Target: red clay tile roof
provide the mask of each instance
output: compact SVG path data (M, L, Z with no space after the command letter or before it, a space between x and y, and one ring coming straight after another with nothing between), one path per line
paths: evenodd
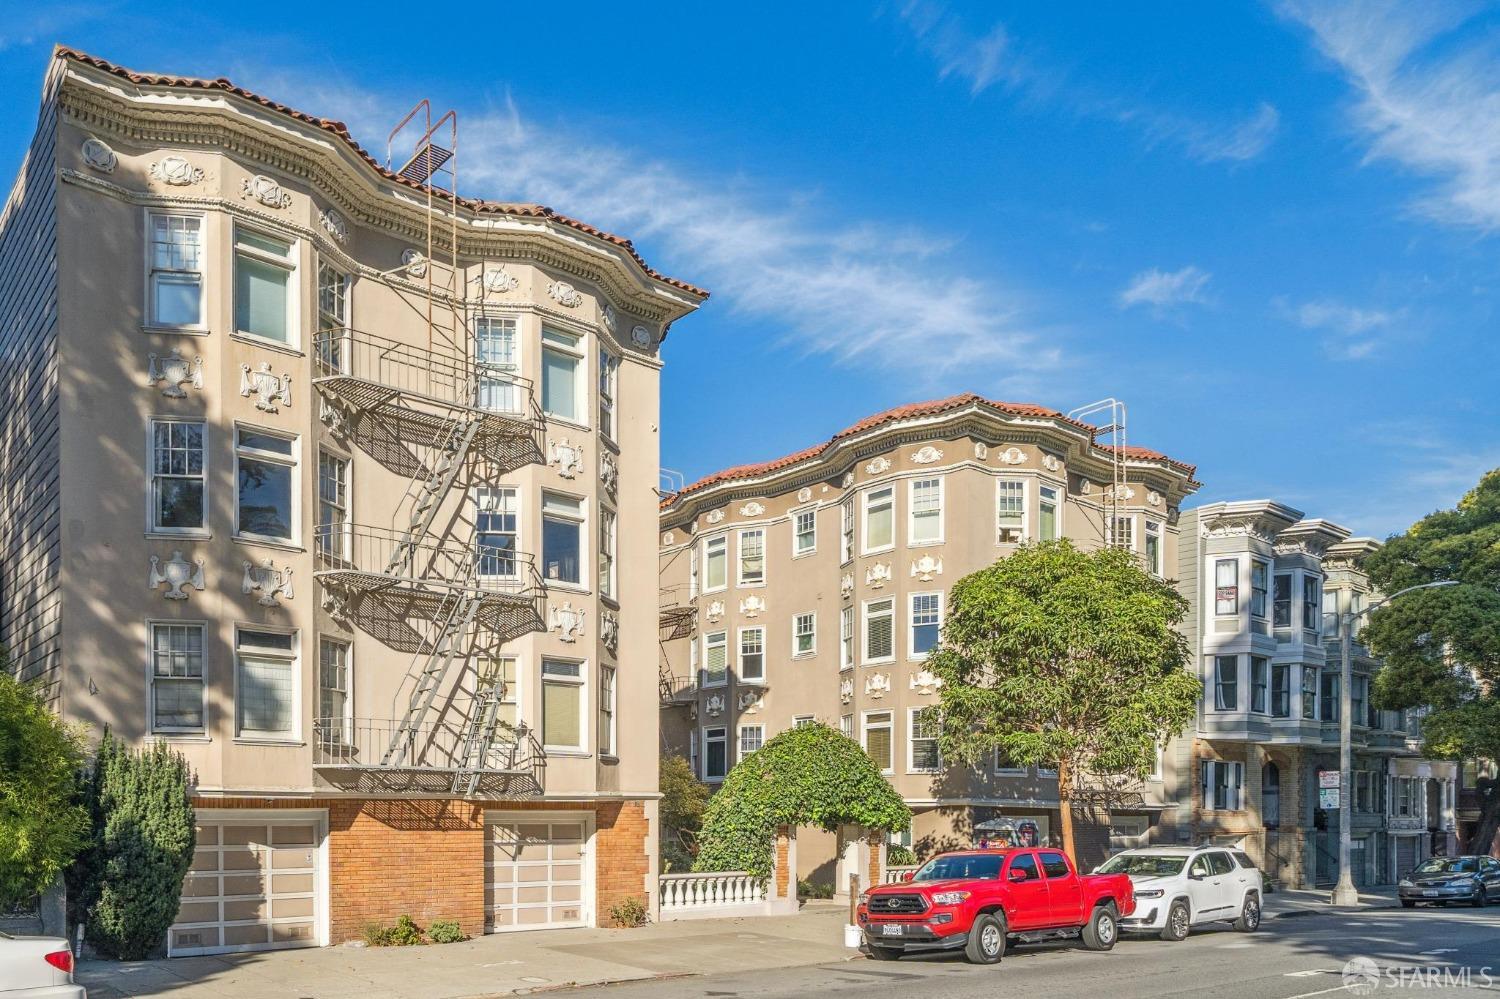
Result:
M138 84L223 91L337 135L374 170L389 181L425 191L427 187L385 168L356 141L344 123L314 116L241 88L224 78L210 80L188 77L137 72L75 49L58 45L53 56L86 64ZM458 205L478 214L496 214L545 219L574 229L624 249L646 274L654 279L703 299L710 297L707 290L665 275L648 265L629 239L615 235L541 205L528 203L509 203L454 197L448 192L436 187L436 195L456 201Z
M1196 466L1179 461L1153 449L1128 444L1124 449L1125 457L1146 460L1162 461L1182 470L1191 478L1196 472ZM1113 446L1101 444L1097 446L1106 451L1114 450Z

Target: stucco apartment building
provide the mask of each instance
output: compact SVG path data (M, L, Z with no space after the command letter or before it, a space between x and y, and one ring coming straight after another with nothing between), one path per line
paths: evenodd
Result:
M166 739L197 771L198 849L169 945L173 955L331 943L358 937L367 921L457 919L467 932L594 924L627 895L655 904L658 717L656 680L659 348L671 324L702 303L707 293L650 269L626 240L540 206L465 200L454 192L456 122L422 105L395 139L396 159L382 164L358 146L345 128L220 81L143 74L60 48L46 75L36 133L0 218L4 439L0 449L0 636L20 677L41 682L64 717L135 741Z
M878 413L801 452L767 463L726 469L669 495L662 504L660 524L663 747L688 758L703 781L719 782L737 760L785 729L811 720L827 723L863 743L916 814L906 841L928 850L1007 835L1049 837L1056 834L1057 796L1053 775L997 758L978 770L945 766L922 711L938 702L938 683L922 662L937 641L952 582L1003 557L1022 543L1066 536L1085 549L1118 540L1165 578L1178 566L1179 506L1196 487L1193 467L1141 447L1119 454L1101 445L1094 427L1043 407L961 395ZM1114 804L1085 848L1086 858L1103 857L1111 833L1134 842L1168 806L1159 775ZM798 850L801 873L842 884L861 866L851 837L841 853L833 838L802 830Z
M1362 563L1380 544L1272 500L1213 503L1183 512L1180 522L1178 585L1192 608L1185 625L1205 691L1194 730L1167 750L1180 781L1168 790L1179 805L1163 819L1193 841L1242 842L1272 876L1296 886L1331 885L1337 878L1339 812L1319 807L1319 772L1338 773L1341 669L1338 614L1360 611L1377 598ZM1354 758L1351 797L1352 874L1357 885L1388 884L1433 852L1455 852L1456 763L1420 758L1416 719L1374 707L1370 680L1380 663L1358 642L1353 644L1351 692Z

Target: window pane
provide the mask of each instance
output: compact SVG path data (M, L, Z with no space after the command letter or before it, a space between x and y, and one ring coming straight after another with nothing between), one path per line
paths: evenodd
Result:
M200 322L201 278L195 275L178 275L158 274L153 276L153 308L155 322L164 325L194 325Z
M158 679L153 685L154 713L153 726L157 728L191 728L198 729L204 727L203 705L203 685L201 680L166 680Z
M889 727L869 728L866 732L866 743L867 753L880 770L887 770L892 768L891 746L891 731Z
M292 539L292 467L282 464L241 457L239 461L239 512L238 531L285 540Z
M292 457L294 453L295 440L271 434L267 434L245 429L241 429L238 434L238 442L241 447Z
M581 524L575 521L559 519L553 516L543 516L543 563L545 577L550 580L577 583L581 581Z
M576 748L581 746L580 716L581 704L581 688L579 684L543 680L543 744Z
M238 697L240 712L240 726L241 731L288 733L292 731L293 663L289 660L262 658L242 655L239 660L240 670Z
M866 548L879 548L893 545L893 493L889 488L869 494L866 511L865 544Z
M260 234L252 230L242 229L236 232L236 241L242 246L252 248L280 258L290 258L291 244L270 236Z
M235 278L236 328L241 331L285 343L289 342L288 319L288 291L290 272L282 267L249 257L243 254L237 254L235 264Z
M576 388L578 360L575 356L544 348L542 382L543 409L547 414L571 420L579 420Z

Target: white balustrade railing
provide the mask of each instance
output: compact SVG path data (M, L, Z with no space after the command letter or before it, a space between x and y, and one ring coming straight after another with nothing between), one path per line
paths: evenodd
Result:
M921 865L887 865L884 875L883 884L903 883L909 880Z
M666 874L659 876L659 903L661 920L685 919L735 915L752 915L766 912L768 890L766 881L742 871Z

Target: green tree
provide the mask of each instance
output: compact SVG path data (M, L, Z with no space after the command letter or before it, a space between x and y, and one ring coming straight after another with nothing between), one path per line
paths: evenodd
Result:
M14 679L0 654L0 910L27 903L55 882L85 844L89 823L87 811L77 803L77 777L84 755L83 729L63 723L37 690Z
M87 925L86 937L102 954L126 960L143 959L159 949L178 910L182 887L196 847L195 819L190 791L194 778L184 758L160 741L136 751L116 740L106 728L84 793L93 821L93 840L68 877L75 918Z
M1421 727L1427 753L1443 758L1500 760L1500 469L1490 471L1453 509L1432 513L1367 557L1366 566L1375 587L1388 594L1421 583L1453 580L1460 585L1413 592L1374 611L1362 636L1373 652L1386 660L1374 679L1376 705L1389 709L1414 709L1426 713ZM1469 848L1477 852L1494 851L1500 831L1500 787L1489 781L1481 790L1481 815Z
M1064 540L1028 546L954 584L940 646L929 655L926 666L942 679L940 746L947 761L979 765L998 749L1016 763L1057 769L1063 848L1074 857L1073 804L1082 782L1092 778L1144 778L1153 767L1158 746L1192 721L1202 684L1187 668L1190 657L1186 640L1177 628L1188 606L1172 586L1146 572L1135 555L1117 548L1083 552Z
M858 743L820 723L786 729L739 763L728 774L720 790L712 798L705 812L694 871L743 870L760 877L769 877L773 867L772 844L778 826L815 825L832 832L845 823L891 832L904 828L911 822L911 812Z
M697 780L688 761L679 756L663 755L659 763L659 789L662 797L659 802L660 854L664 870L678 871L689 868L696 848L696 839L710 796L709 789Z

